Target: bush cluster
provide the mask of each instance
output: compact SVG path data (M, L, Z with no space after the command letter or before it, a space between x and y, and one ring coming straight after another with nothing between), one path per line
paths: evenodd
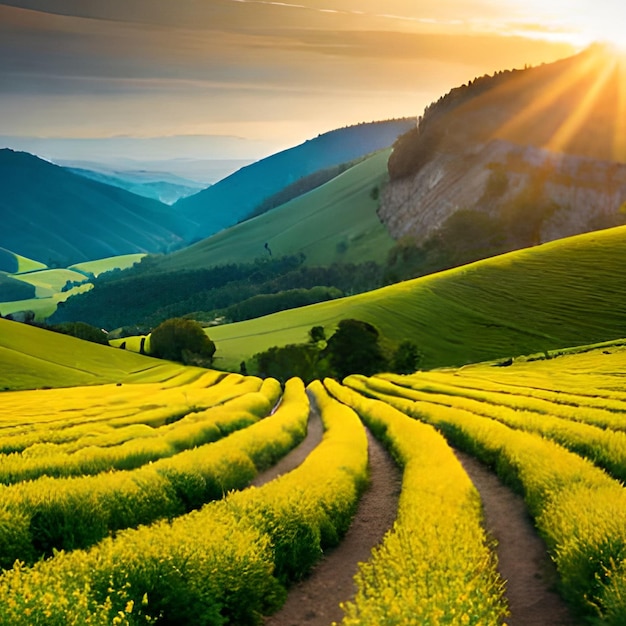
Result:
M414 372L419 366L421 355L416 344L409 340L403 341L392 354L386 354L381 344L381 337L378 330L371 323L349 318L340 321L333 335L327 341L323 327L317 326L309 330L309 342L304 344L291 344L280 347L273 347L254 356L257 370L263 376L271 376L280 380L285 380L292 376L297 376L308 382L329 376L340 378L356 373L369 375L379 372L389 370L400 373Z
M173 361L179 361L187 365L210 366L216 349L215 345L203 330L199 323L192 320L181 318L173 318L162 323L153 331L150 337L150 352L152 356Z

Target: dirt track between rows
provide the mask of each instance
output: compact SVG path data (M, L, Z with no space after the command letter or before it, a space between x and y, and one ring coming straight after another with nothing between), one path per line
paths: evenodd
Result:
M506 626L574 626L579 623L573 617L567 606L555 590L557 576L555 568L548 556L545 544L538 535L528 514L523 498L502 484L496 475L474 458L456 450L456 455L480 494L483 505L486 530L498 542L497 551L500 574L506 582L506 595L511 613Z
M357 591L353 579L360 562L368 559L372 550L392 526L396 516L401 483L400 471L382 446L368 431L370 486L363 495L352 524L340 545L325 555L307 578L291 588L285 605L275 614L264 619L264 626L329 626L334 622L340 622L343 616L340 603L351 599ZM527 512L523 499L501 483L495 475L470 455L454 451L482 497L487 532L497 541L498 568L506 584L506 595L511 613L506 622L508 626L578 626L579 622L572 615L567 606L555 590L556 571L547 554L545 544L538 535ZM253 484L259 486L298 466L323 438L323 426L314 408L310 416L307 436L303 442L275 466L257 477Z

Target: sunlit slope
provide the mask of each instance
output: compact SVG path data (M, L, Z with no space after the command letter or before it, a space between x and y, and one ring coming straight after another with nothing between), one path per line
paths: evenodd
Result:
M35 260L27 258L4 248L0 246L0 271L10 273L19 273L47 269L45 264Z
M462 364L626 337L626 254L626 227L621 227L578 236L515 252L437 274L401 283L368 293L285 312L258 319L210 329L210 335L217 345L217 355L224 364L232 366L271 346L306 341L308 330L314 325L323 325L328 335L340 319L350 317L367 321L376 325L385 337L396 342L409 338L417 343L424 356L422 364L424 368Z
M0 315L6 316L17 312L28 311L32 311L35 315L35 321L39 322L43 322L55 312L59 303L63 302L72 296L87 291L94 286L90 283L86 283L75 287L67 291L58 291L46 297L34 297L18 300L0 301ZM29 285L24 282L23 285Z
M125 351L95 344L23 324L0 319L0 390L11 389L26 389L42 387L63 387L114 382L153 382L165 380L184 373L203 372L198 368L191 368Z
M145 256L144 252L135 254L122 255L75 264L67 268L48 269L42 264L38 264L42 269L37 268L37 262L14 255L14 265L24 267L21 273L7 274L0 270L0 314L6 315L21 311L34 311L36 321L42 322L54 313L59 303L63 302L73 295L84 292L92 288L91 277L117 269L125 269L139 262ZM0 264L4 257L0 248ZM75 285L68 288L67 282ZM9 254L7 250L6 258L10 260Z
M62 291L67 282L80 284L86 280L86 276L82 273L70 269L60 268L55 268L30 272L23 274L16 275L15 278L34 286L36 290L36 297L42 298L46 297L50 297L57 293Z
M553 63L525 69L498 72L492 76L483 76L454 89L427 108L418 129L411 130L398 141L390 162L391 178L398 178L417 172L435 153L448 150L452 152L493 139L502 139L521 145L547 149L553 152L570 154L602 160L626 162L626 145L623 122L625 111L626 61L624 55L616 55L610 47L595 45L576 55Z
M227 229L190 247L167 256L160 265L170 270L208 267L226 263L244 263L268 256L267 243L273 256L291 255L303 253L306 257L306 263L312 265L329 265L336 261L352 262L383 261L394 242L376 215L378 205L377 193L386 178L389 149L377 153L320 187L260 216Z
M610 412L624 412L626 400L626 341L618 341L586 346L573 350L565 350L556 354L552 353L549 358L516 359L509 367L494 367L489 363L482 363L461 368L420 374L422 380L438 383L449 383L464 389L463 394L467 395L473 390L482 391L486 394L495 392L506 395L494 396L502 403L502 398L511 399L520 396L559 402L565 405L592 407Z
M102 273L119 269L126 269L133 266L135 263L139 263L145 255L143 252L134 254L120 255L71 265L68 269L96 276Z

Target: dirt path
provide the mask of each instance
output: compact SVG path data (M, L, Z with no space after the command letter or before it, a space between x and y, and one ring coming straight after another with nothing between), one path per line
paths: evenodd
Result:
M328 626L334 621L341 621L343 614L338 603L351 599L356 590L353 580L359 562L367 560L373 547L378 544L395 519L401 483L400 471L381 445L368 431L370 486L362 497L353 521L340 545L325 555L308 578L294 586L290 591L286 603L279 612L265 619L265 626ZM306 457L306 440L294 452L289 464L296 462L301 455L300 462ZM312 414L308 427L316 428L315 423L321 421Z
M500 575L507 581L506 592L511 615L507 622L507 626L574 626L580 623L573 618L567 606L553 588L557 577L555 567L547 555L546 546L535 530L522 497L514 493L500 482L496 475L474 458L459 451L454 451L482 498L487 531L498 541L497 551Z
M252 485L259 487L283 474L287 473L301 464L308 455L320 442L323 436L323 427L320 416L316 409L312 408L309 417L306 436L302 442L272 467L261 473L252 481Z

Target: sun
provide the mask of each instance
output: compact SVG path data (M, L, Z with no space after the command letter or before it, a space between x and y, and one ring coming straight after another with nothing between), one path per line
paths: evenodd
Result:
M589 43L594 42L604 44L615 54L626 55L626 34L624 28L624 9L617 3L608 3L601 1L591 5L587 11L574 17L574 22L582 37L587 39Z
M624 30L622 21L618 19L609 24L608 21L603 20L596 23L592 22L589 28L589 33L593 38L594 41L605 45L608 52L618 56L622 56L626 55L626 35Z
M626 54L626 31L624 27L626 20L626 6L614 0L577 0L576 4L568 0L506 0L517 19L529 25L536 25L536 38L544 38L549 41L564 42L581 49L587 47L593 43L602 43L612 47L615 53Z

